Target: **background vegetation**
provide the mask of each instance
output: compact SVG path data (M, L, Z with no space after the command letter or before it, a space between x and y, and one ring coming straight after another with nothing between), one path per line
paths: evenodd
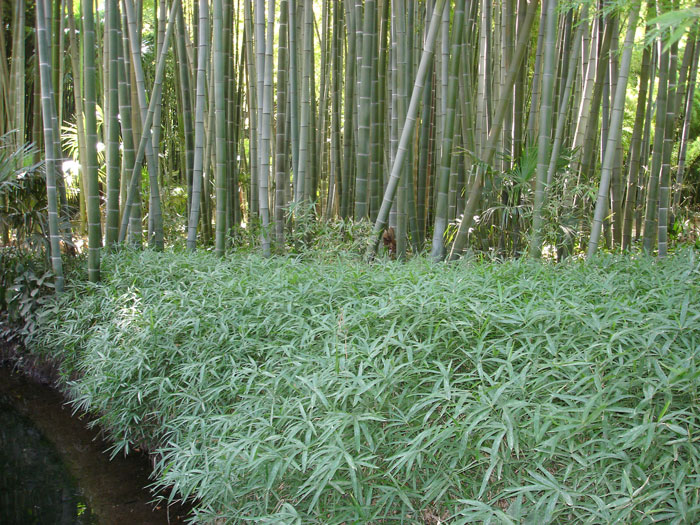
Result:
M41 150L12 164L16 179L44 157L47 199L24 201L33 210L49 209L48 219L18 229L11 216L19 196L3 193L3 243L21 246L29 233L45 236L58 289L62 286L61 246L88 253L89 278L99 280L101 249L123 241L138 246L145 240L157 249L186 240L188 248L211 247L220 255L253 239L264 255L284 252L319 220L370 221L375 232L367 251L375 253L381 232L392 227L397 257L429 251L434 259L457 258L468 249L509 257L525 255L563 258L573 253L638 248L664 256L670 241L695 229L700 148L695 89L698 57L697 9L682 2L565 2L557 0L427 1L254 0L151 0L59 1L0 1L1 129L7 143L18 149L31 142Z
M157 453L157 483L172 488L172 497L196 497L196 520L310 523L377 522L698 522L698 266L696 253L677 244L697 244L700 162L698 9L684 0L570 2L556 0L0 0L0 305L11 321L21 322L31 351L59 361L76 407L92 410L114 439L114 454L144 443Z

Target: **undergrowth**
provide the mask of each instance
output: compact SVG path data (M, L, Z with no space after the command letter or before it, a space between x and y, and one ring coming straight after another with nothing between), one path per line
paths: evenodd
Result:
M314 523L577 523L646 522L692 523L700 520L700 429L698 345L700 341L699 264L695 253L686 250L663 262L612 256L554 266L528 261L435 265L419 258L404 264L389 262L372 265L347 259L317 260L236 255L221 261L210 254L144 253L113 254L104 260L103 284L78 283L43 310L29 344L33 351L61 355L67 385L77 407L95 412L115 440L114 454L142 441L158 444L157 484L199 499L193 519L199 522Z

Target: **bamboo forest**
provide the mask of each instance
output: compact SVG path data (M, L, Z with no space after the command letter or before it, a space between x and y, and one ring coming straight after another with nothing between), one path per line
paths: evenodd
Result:
M676 0L0 0L0 369L56 389L75 419L85 418L106 440L102 448L114 462L136 454L148 464L148 509L167 509L175 523L401 524L698 523L700 518L700 92L696 88L700 55L700 3ZM0 464L0 523L54 523L11 476L18 457L5 452ZM79 496L96 489L70 458L64 462L79 485L75 501L62 506L77 523L166 523L108 511L91 496L88 511ZM0 387L0 401L29 414L28 396ZM0 430L3 451L22 431ZM120 491L102 488L116 510ZM43 424L49 442L60 427Z

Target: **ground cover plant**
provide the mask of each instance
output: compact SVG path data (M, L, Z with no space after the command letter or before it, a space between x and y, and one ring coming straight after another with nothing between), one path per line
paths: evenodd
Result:
M405 264L391 262L368 265L360 261L238 255L220 259L206 253L184 254L127 251L105 257L103 283L75 282L43 310L29 344L32 351L62 358L64 379L76 406L94 411L115 440L115 453L144 441L158 447L157 483L198 501L193 519L199 522L371 523L524 523L697 522L700 517L700 430L698 345L700 341L699 266L696 251L683 251L664 261L609 255L555 265L526 261L435 265L419 257Z

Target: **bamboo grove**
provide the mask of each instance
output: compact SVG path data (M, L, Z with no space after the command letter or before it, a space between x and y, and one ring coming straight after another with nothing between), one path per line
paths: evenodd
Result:
M20 145L30 141L40 145L45 160L51 259L59 290L61 286L61 241L71 241L71 225L87 235L90 280L99 280L100 252L122 242L159 248L184 236L188 250L210 245L221 255L234 245L241 229L255 232L264 256L285 251L286 237L314 220L368 220L375 226L368 255L376 254L381 234L391 227L398 258L427 250L435 260L459 258L467 249L487 250L502 256L592 254L601 247L626 250L636 245L663 257L668 251L669 229L688 197L693 166L686 157L695 138L691 119L700 50L695 12L677 1L569 2L558 0L133 0L3 0L0 25L1 128Z

